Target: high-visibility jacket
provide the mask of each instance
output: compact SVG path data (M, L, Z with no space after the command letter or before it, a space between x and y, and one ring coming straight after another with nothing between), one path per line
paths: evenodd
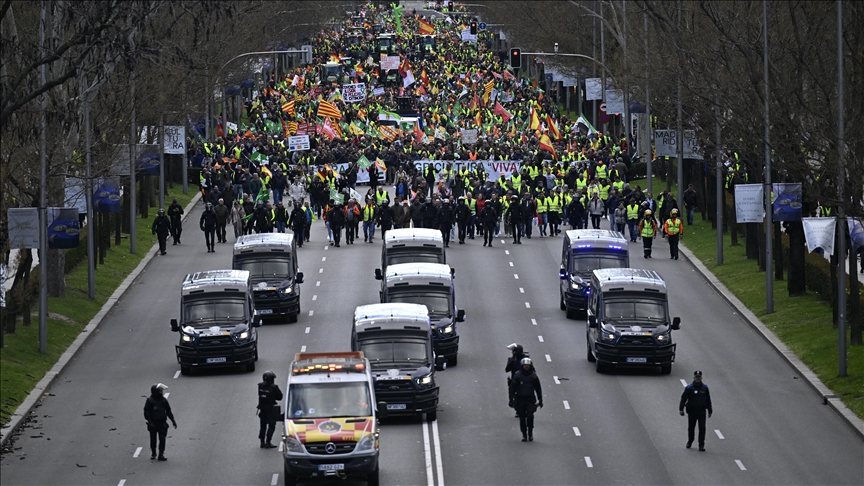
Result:
M468 206L471 215L476 215L476 207L477 209L476 199L472 198L466 198L464 203Z
M624 182L619 180L612 183L612 185L616 190L619 193L623 191L624 183Z
M384 201L388 201L389 197L386 191L379 190L375 192L376 202L378 206L382 205Z
M561 213L561 201L560 196L556 195L551 197L547 198L548 208L548 212L553 213Z
M611 186L607 184L600 184L599 187L599 195L601 200L606 201L608 198L609 194L609 190Z
M529 166L528 169L529 176L533 181L539 174L539 168L535 166Z
M643 219L640 225L641 229L639 234L644 238L650 238L654 237L655 233L655 226L653 222L649 220Z
M627 211L627 219L635 221L639 219L639 205L634 203L626 207Z
M469 178L470 172L466 169L464 168L458 171L458 175L463 181L466 186L469 182Z
M546 213L548 209L548 204L547 197L541 196L536 198L537 212L540 213Z
M368 205L364 207L363 212L363 221L366 222L372 221L374 220L375 212L375 207L370 205Z
M504 175L500 175L502 176L499 176L498 182L502 188L502 189L507 190L508 188L507 180Z
M581 178L577 178L575 182L576 188L578 191L583 192L584 190L587 186L587 180L583 177Z
M512 188L518 193L520 190L522 183L522 179L521 175L513 175L510 180Z
M598 179L603 179L607 178L607 170L606 166L601 164L596 167L596 174Z
M673 235L683 234L683 225L680 219L676 218L671 218L666 220L663 228L667 235L675 236Z

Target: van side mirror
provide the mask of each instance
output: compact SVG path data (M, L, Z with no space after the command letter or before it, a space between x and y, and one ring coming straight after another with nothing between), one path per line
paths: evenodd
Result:
M465 318L465 313L464 309L459 309L458 311L457 309L456 322L464 322Z
M453 268L450 269L451 278L455 278L455 269Z
M672 327L670 327L674 330L679 330L680 328L680 324L681 320L680 317L675 317L673 318Z
M597 328L597 321L596 316L592 315L588 316L588 322L589 328Z
M566 269L562 268L559 271L559 279L564 280L568 279L567 278L567 274Z
M259 315L257 314L253 316L252 323L252 327L261 327L263 318Z
M174 332L179 332L180 328L177 319L171 319L170 321L171 331Z
M383 401L378 401L377 404L378 419L383 420L387 418L388 412L387 407L387 403Z
M380 268L376 268L375 271L375 279L378 280L383 280L383 275Z
M304 279L304 273L302 272L297 272L295 279L296 283L301 284L303 283Z
M447 365L446 358L443 356L437 356L435 359L435 367L436 371L442 371L446 369Z

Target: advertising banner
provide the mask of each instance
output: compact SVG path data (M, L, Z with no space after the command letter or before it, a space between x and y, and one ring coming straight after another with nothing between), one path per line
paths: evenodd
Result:
M310 149L310 143L308 135L302 135L300 136L289 136L288 139L289 147L289 151L301 151Z
M826 254L833 255L835 238L836 222L835 218L828 217L826 218L802 218L803 227L809 252L813 252L817 248L822 248Z
M773 210L773 221L797 222L801 220L802 216L802 183L775 183L773 186L774 197Z
M759 223L764 221L764 210L763 187L761 184L737 184L735 187L735 199L736 217L738 223Z
M585 84L586 100L602 100L603 98L602 78L585 78Z
M669 130L655 129L654 134L655 149L657 157L677 157L677 130ZM700 152L700 148L697 141L694 130L684 130L684 158L702 160L703 158Z
M7 208L9 240L9 245L10 249L27 248L39 248L39 220L37 208Z
M94 180L93 205L93 209L94 213L119 213L121 210L121 198L119 185L110 179Z
M186 145L185 126L164 126L165 133L164 148L166 154L179 154L181 155L186 153Z
M48 230L47 234L48 238L48 249L69 249L78 247L80 239L80 225L77 208L60 208L52 207L47 209Z

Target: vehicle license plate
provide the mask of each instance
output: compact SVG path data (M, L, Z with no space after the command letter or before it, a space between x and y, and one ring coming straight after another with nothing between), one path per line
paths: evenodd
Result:
M319 471L338 470L344 470L344 464L320 464L318 465L318 469Z
M228 360L224 357L218 357L216 358L208 358L206 359L206 363L224 363Z
M262 310L257 310L257 314L261 315L272 314L274 310L270 309L260 309Z
M388 410L405 410L406 408L406 404L388 404L387 407Z
M645 363L647 362L647 358L641 357L630 357L626 359L627 364L628 363Z

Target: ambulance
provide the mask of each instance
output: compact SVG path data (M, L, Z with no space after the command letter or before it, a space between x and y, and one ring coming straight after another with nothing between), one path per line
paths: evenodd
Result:
M385 418L387 407L382 405L380 412L376 410L374 383L369 362L362 352L329 352L325 353L297 353L291 365L286 388L283 443L284 476L286 485L292 486L310 479L365 479L370 486L379 486L379 443L378 418Z

